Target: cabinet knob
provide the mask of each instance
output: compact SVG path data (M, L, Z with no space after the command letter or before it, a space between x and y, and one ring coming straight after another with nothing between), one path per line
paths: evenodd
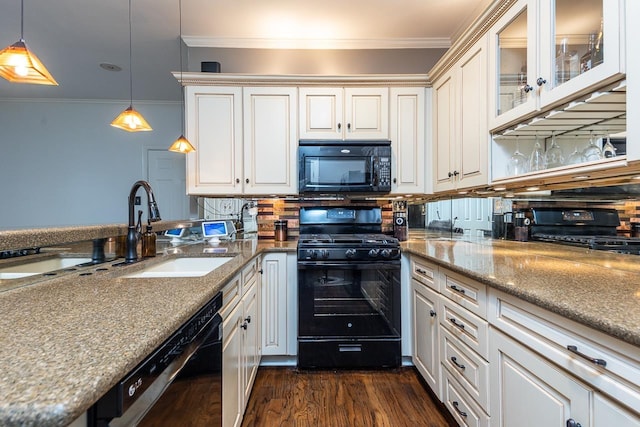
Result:
M393 183L396 184L397 182L397 178L393 178Z
M246 323L251 323L251 316L247 316L245 319Z
M351 125L349 122L347 125L347 130L350 131L351 131Z
M523 87L523 91L526 93L528 93L534 90L535 89L531 86L527 84Z
M566 423L566 426L569 427L582 427L581 424L572 419L568 419Z
M435 317L437 314L434 310L430 310L430 317Z
M448 172L448 176L450 179L453 175L454 176L452 172Z
M237 185L238 184L240 183L240 179L238 178L237 177L235 181Z
M248 326L246 321L244 322L240 325L242 329L247 330L247 328Z
M248 185L250 181L249 178L246 178L245 182L246 182Z
M541 77L539 77L536 81L537 85L540 86L541 86L547 83L547 80Z
M338 133L339 132L341 131L341 123L338 123L337 126Z

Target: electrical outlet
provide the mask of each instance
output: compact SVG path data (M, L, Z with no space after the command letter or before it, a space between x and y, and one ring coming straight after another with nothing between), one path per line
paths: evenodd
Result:
M136 205L141 205L141 196L135 196L134 203Z

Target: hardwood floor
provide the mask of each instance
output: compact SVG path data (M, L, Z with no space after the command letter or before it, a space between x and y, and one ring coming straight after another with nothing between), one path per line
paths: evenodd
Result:
M413 368L405 368L378 371L326 370L320 371L289 368L261 367L258 372L242 423L243 427L267 427L281 426L304 427L310 426L345 427L379 426L384 427L448 427L452 425L445 418L431 399Z

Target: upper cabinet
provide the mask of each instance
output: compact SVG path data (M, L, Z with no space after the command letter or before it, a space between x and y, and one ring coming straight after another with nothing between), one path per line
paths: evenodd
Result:
M431 170L425 167L425 145L426 141L425 126L425 92L430 90L423 87L390 88L390 136L392 148L392 194L414 194L425 193L425 183L427 176L424 169Z
M272 194L291 194L297 192L296 165L297 133L297 89L293 87L259 88L188 86L186 92L187 137L196 148L195 152L187 154L187 193L195 195Z
M487 127L486 100L487 60L487 39L485 35L480 39L456 61L448 71L436 79L433 84L433 127L434 149L433 161L434 175L434 188L435 192L465 189L488 185L488 164L489 136Z
M489 122L490 130L498 129L534 115L536 111L548 109L622 78L624 74L624 0L518 0L489 30L490 71Z
M389 139L389 89L385 87L352 88L320 87L301 87L300 92L300 139L352 140L365 139Z

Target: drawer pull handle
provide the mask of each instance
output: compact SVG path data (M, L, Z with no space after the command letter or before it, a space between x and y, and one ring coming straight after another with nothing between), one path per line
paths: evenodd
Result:
M465 365L463 365L457 362L457 358L455 356L451 356L453 357L450 357L451 362L457 367L462 370L465 370Z
M436 312L434 310L430 310L430 313L429 313L431 317L435 317L436 316Z
M468 416L466 412L462 411L458 408L459 404L457 401L453 401L452 403L455 409L459 415L466 418Z
M464 294L466 293L464 289L460 288L459 287L455 285L452 285L450 286L452 290L459 293Z
M606 367L607 363L604 359L593 358L583 353L579 352L577 346L572 345L568 345L567 348L569 351L599 366Z
M454 318L450 318L449 321L455 326L463 330L465 329L465 325L461 323L460 323Z
M428 273L424 270L419 268L416 268L416 270L418 273L426 275Z
M568 419L566 423L566 426L569 427L582 427L581 424L572 419Z

